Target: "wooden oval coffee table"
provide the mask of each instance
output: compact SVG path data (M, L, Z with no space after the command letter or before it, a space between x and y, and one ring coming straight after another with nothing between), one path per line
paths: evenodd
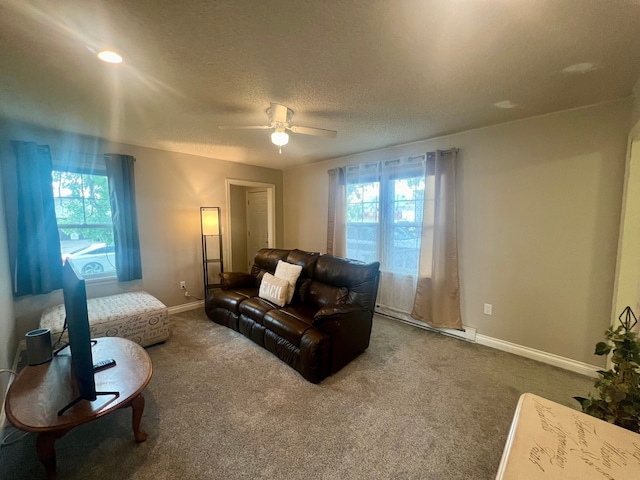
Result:
M67 410L63 415L59 416L58 411L78 396L74 378L71 372L71 357L68 349L56 356L49 362L35 366L28 366L23 369L12 384L6 397L5 408L7 417L16 428L26 431L38 433L37 444L37 455L45 467L49 479L56 479L55 441L73 428L96 419L120 408L132 407L132 422L134 437L137 442L144 442L148 436L139 428L144 408L144 399L142 392L152 377L152 363L146 351L136 343L126 339L114 337L97 338L97 342L92 349L93 362L111 358L116 359L116 366L95 373L96 391L119 391L118 397L112 395L100 396L94 401L83 400Z

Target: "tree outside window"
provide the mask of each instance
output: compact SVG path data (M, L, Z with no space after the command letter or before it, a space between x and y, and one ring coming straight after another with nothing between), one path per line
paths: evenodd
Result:
M108 179L106 175L92 174L54 170L52 174L52 184L61 248L62 259L71 258L73 263L85 278L115 276L115 255Z
M423 229L433 229L433 176L410 176L397 178L389 175L380 175L379 181L371 181L359 183L346 183L347 256L367 262L380 261L382 270L402 274L417 275L419 263L420 247ZM423 223L425 200L428 211Z
M351 258L358 259L369 263L375 261L379 258L378 245L378 225L380 214L380 182L359 183L347 184L346 201L347 247L347 255Z

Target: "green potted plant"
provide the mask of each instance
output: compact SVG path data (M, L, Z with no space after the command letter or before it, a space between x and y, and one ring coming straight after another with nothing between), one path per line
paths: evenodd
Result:
M611 360L614 367L606 371L602 370L598 372L599 376L594 385L599 394L597 398L589 394L588 398L574 397L581 405L583 412L637 433L640 433L640 340L637 334L631 331L638 321L628 305L619 317L620 324L617 328L609 327L605 333L605 337L611 343L597 342L595 349L595 355L607 355L612 353Z

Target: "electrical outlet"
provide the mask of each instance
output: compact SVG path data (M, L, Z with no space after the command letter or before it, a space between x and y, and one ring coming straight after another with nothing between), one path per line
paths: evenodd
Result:
M483 313L486 315L492 315L492 304L484 303Z
M186 290L186 281L181 281L179 283L181 291L182 290Z

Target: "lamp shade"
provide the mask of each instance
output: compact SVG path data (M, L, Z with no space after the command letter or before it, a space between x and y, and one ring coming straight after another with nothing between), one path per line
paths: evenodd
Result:
M215 235L220 235L219 216L220 207L201 207L201 219L202 235L208 236Z

